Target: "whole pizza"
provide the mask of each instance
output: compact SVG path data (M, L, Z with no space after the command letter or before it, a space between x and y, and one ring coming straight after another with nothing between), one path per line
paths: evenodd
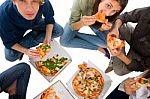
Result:
M88 69L87 64L83 64L79 65L79 67L80 68L79 72L74 78L72 82L72 84L73 88L78 95L83 97L87 99L98 99L98 97L101 93L103 89L104 85L104 80L101 74L97 69L89 67L91 68L89 68Z
M56 92L54 88L51 87L49 88L42 93L44 94L42 94L40 99L60 99L56 94Z

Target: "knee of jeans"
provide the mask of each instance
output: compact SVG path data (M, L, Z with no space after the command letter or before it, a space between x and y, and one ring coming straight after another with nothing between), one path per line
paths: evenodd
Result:
M25 71L29 73L30 74L31 73L31 69L29 65L27 63L23 62L24 63L20 63L23 67Z
M13 62L17 60L19 58L9 57L5 56L5 59L11 62Z
M68 42L67 40L62 38L61 36L60 39L60 44L63 46L67 47L68 45L69 40Z

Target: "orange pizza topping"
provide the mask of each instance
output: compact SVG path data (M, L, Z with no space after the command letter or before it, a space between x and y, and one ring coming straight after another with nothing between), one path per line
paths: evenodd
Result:
M48 52L50 52L51 47L49 46L51 45L45 44L47 45L43 44L37 47L36 48L37 52L38 50L39 56L40 58L44 58Z
M106 19L104 14L99 12L97 12L94 16L98 22L107 24L108 23L108 19Z
M121 40L117 38L112 36L108 36L107 39L107 44L108 48L113 49L119 49L125 46L125 41L123 40Z

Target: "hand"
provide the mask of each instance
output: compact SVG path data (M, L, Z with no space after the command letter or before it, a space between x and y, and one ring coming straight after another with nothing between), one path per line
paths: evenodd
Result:
M110 30L112 27L112 23L108 22L107 24L102 24L101 28L100 29L100 30L105 31L106 30Z
M94 16L83 16L81 20L81 22L82 22L84 26L88 26L93 24L97 21L96 20Z
M50 45L51 39L49 38L45 38L43 42L43 44L47 44Z
M109 47L110 52L112 56L118 56L122 54L123 54L122 49L123 48L118 49L120 48L114 49L110 49Z
M136 85L136 81L134 79L130 78L129 78L125 80L124 83L124 89L126 93L126 94L131 95L133 95L136 91L137 90L141 87Z
M113 29L112 31L107 34L107 38L108 36L112 36L118 38L119 38L119 30L117 29Z
M36 51L38 50L28 49L25 51L25 54L30 58L37 58L39 55L40 54Z

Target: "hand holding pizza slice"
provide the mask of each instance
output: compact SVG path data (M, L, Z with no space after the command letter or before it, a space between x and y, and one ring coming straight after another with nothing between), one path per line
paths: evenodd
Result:
M117 38L111 35L108 35L107 38L107 46L110 50L115 49L119 49L125 46L125 41Z
M43 44L37 47L36 48L37 52L38 50L39 56L40 58L44 58L45 57L47 53L49 53L51 49L50 45L47 44Z

